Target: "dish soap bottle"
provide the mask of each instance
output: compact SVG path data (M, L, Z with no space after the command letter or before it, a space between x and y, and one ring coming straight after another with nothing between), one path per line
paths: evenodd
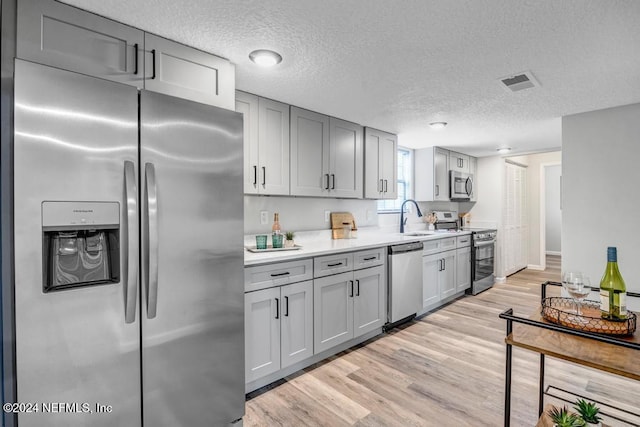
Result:
M625 320L627 317L626 302L626 287L618 268L617 259L617 251L616 247L607 247L607 265L605 271L600 283L600 301L601 317L610 320Z

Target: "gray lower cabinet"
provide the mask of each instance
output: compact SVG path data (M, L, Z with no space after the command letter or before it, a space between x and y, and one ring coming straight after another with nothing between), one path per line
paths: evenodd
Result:
M145 32L145 89L220 107L231 110L235 110L235 66L225 59L216 56Z
M258 379L303 360L313 355L313 281L307 281L245 293L245 348L246 382L250 382Z
M461 292L471 287L471 246L456 249L456 292Z
M386 272L384 264L378 266L314 279L314 350L316 354L381 327L385 324L386 314Z
M290 128L289 121L289 105L236 90L236 111L244 114L244 194L283 195L289 195L290 146L289 137Z
M144 32L117 22L53 0L28 0L17 2L17 57L42 64L131 85L142 88L144 84L143 56L144 52Z
M457 293L456 286L456 249L450 250L429 255L423 256L423 307L429 307Z

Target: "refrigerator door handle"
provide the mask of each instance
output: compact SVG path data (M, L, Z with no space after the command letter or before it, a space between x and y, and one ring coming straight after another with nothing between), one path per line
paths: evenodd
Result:
M155 166L151 163L145 163L145 176L146 204L145 221L147 229L146 236L146 244L147 252L144 256L146 263L145 286L147 298L147 318L152 319L156 317L157 305L158 277L158 249L159 245L158 238L158 206L157 191L155 175Z
M138 256L139 247L138 244L138 225L137 196L136 179L134 163L130 161L124 161L125 196L127 213L126 218L126 224L123 228L125 236L127 251L126 257L123 264L123 277L126 281L124 284L125 302L125 323L133 323L135 320L137 300Z

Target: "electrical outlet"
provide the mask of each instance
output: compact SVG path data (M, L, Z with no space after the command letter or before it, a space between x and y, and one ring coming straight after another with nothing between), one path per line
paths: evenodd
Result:
M330 222L330 211L326 210L325 209L324 216L324 220L326 223Z
M369 209L366 212L366 217L368 222L374 221L373 220L373 211Z
M267 225L268 223L268 211L260 211L260 224L263 225Z

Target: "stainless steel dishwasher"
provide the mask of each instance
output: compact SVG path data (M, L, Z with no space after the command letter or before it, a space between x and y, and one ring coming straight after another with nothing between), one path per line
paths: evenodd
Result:
M388 318L389 326L392 327L401 321L408 320L414 316L422 307L422 258L423 242L410 242L391 246L390 245L388 251L389 279Z

